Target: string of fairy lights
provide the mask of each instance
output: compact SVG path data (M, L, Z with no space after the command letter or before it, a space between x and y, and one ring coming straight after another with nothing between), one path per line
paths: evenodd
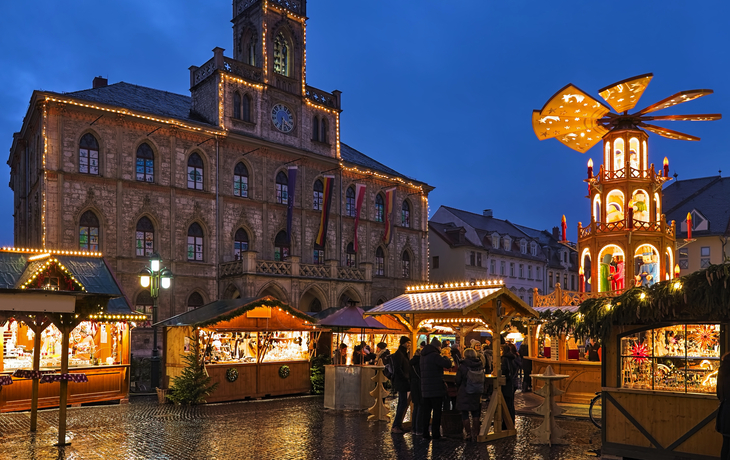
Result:
M442 291L470 289L472 288L483 289L495 289L504 287L504 281L500 279L498 280L481 280L465 282L443 283L419 285L407 286L405 291L409 293L440 292Z

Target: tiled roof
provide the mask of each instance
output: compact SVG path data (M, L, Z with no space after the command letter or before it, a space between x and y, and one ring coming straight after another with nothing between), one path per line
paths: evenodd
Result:
M391 175L410 179L411 180L415 180L388 167L342 142L340 144L340 155L343 161L372 170Z
M442 207L475 229L484 230L489 234L496 232L503 236L508 235L514 239L525 238L529 237L514 225L508 221L482 215L446 206Z
M663 202L666 218L670 223L673 219L677 224L678 237L687 233L681 231L679 223L684 221L688 212L696 210L704 216L709 222L709 230L694 230L693 234L698 236L721 235L730 235L730 178L723 178L718 176L678 181L672 183L663 190Z
M165 117L170 117L182 120L208 124L191 114L192 101L191 97L131 84L124 82L120 82L103 87L67 93L65 95L80 99L119 107Z

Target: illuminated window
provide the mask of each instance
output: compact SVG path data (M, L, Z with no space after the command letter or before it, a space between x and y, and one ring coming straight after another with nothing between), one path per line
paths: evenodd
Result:
M152 255L154 251L154 227L150 219L146 217L141 217L137 223L136 228L136 256L143 257Z
M187 189L203 190L203 177L204 165L202 159L198 153L192 153L188 159L187 168Z
M188 229L188 238L187 261L203 261L204 250L203 245L203 241L204 235L202 227L197 223L193 222Z
M410 254L406 251L404 251L402 255L401 261L402 273L402 277L406 279L409 279L411 275L410 258Z
M313 256L313 263L317 265L320 265L325 263L325 252L323 247L316 244L314 245Z
M384 252L382 247L378 247L375 254L375 276L384 276Z
M312 140L315 141L319 141L319 121L317 116L314 116L312 122Z
M313 187L313 210L322 210L323 202L323 184L321 180L316 180Z
M248 197L248 171L246 166L240 161L235 167L234 172L233 184L234 188L234 196L243 197Z
M347 188L346 195L346 211L345 215L349 217L355 217L356 213L355 190L353 186Z
M382 194L377 194L375 198L375 222L384 222L384 200Z
M354 248L354 246L352 242L350 242L346 247L345 257L346 256L345 264L348 268L349 267L355 268L357 264L356 261L356 254Z
M202 295L197 292L193 292L189 297L187 303L187 311L191 311L201 307L205 304Z
M98 175L99 173L99 145L97 139L92 134L88 133L80 138L79 147L79 173Z
M235 93L234 91L233 104L233 118L240 119L241 119L241 97L240 93L236 91Z
M136 181L153 182L154 180L154 155L151 147L146 143L142 143L138 148L136 154Z
M282 261L286 260L289 256L290 244L287 235L286 231L282 230L276 235L274 245L274 257L275 261Z
M284 204L288 204L288 179L286 175L282 170L276 175L276 199L277 203Z
M614 142L614 171L619 171L625 167L624 150L624 142L622 138L617 138Z
M87 211L82 214L79 223L79 249L87 251L99 251L99 236L100 230L98 217L91 211Z
M274 72L286 76L290 76L290 47L283 33L281 31L276 37L274 41Z
M402 227L409 228L410 226L410 206L408 202L407 201L403 201L401 213L401 223Z
M239 260L243 257L242 253L248 251L249 245L249 240L247 232L243 228L239 228L234 236L234 254L235 260Z

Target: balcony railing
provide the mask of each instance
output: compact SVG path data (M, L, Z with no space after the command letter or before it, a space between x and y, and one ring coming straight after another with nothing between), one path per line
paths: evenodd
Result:
M299 273L301 277L320 278L330 278L331 274L329 268L330 267L326 265L316 264L312 265L308 264L300 264L300 269Z
M339 266L336 261L330 261L325 264L302 264L294 257L286 261L272 261L255 259L255 253L245 253L244 259L219 264L220 278L241 276L247 274L261 274L287 276L295 276L304 278L335 279L355 281L368 281L366 270L356 268Z
M291 263L287 262L273 261L265 261L261 260L256 262L256 272L259 273L275 275L292 275L292 270Z
M583 292L564 290L560 287L560 283L557 283L554 291L546 295L542 295L538 294L537 288L534 288L533 303L535 307L549 307L572 306L577 306L587 299L605 297L614 297L623 293L626 289L604 292Z
M365 272L359 269L348 267L340 267L338 270L338 278L341 279L348 280L365 281Z
M595 178L598 182L607 181L612 181L621 180L627 178L627 174L629 179L649 179L660 183L666 180L661 174L656 174L652 165L649 169L640 169L634 168L629 165L625 166L627 167L616 170L607 170L602 166Z
M630 229L627 220L627 219L617 221L608 223L602 222L592 222L589 226L585 227L579 226L578 233L580 239L586 238L595 234L602 233L607 233L620 232L628 230L636 231L665 233L668 237L675 237L675 225L668 225L664 222L648 222L633 220L633 224Z
M324 91L307 85L306 88L306 97L315 104L336 109L340 109L340 102L338 96L339 92L336 91L335 94Z

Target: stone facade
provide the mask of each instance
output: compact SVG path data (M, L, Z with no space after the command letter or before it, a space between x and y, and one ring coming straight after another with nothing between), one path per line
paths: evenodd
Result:
M206 303L221 298L274 296L304 311L332 307L353 300L367 306L402 294L407 284L427 280L427 201L431 186L407 178L339 141L340 92L328 93L305 85L304 16L285 8L305 8L304 2L238 1L234 4L234 54L237 59L225 58L222 48L215 48L213 58L202 66L190 68L191 97L120 83L109 85L97 78L92 89L63 94L35 90L21 130L15 134L9 160L15 208L15 246L79 250L82 217L89 210L98 220L98 245L132 305L139 305L145 294L137 275L148 263L149 255L137 256L137 226L143 217L153 223L153 248L174 275L172 288L159 294L159 320L187 311L194 292ZM277 202L276 175L293 164L298 168L292 213L290 256L283 261L275 260L274 242L279 231L286 231L288 206ZM324 260L314 261L314 246L322 212L314 208L314 184L326 174L334 175ZM357 183L367 185L358 228L360 247L355 266L346 265L346 248L353 240L355 218L346 215L346 190ZM386 224L375 220L376 195L396 186L393 238L387 247L382 240ZM274 72L272 44L282 29L292 50L289 76ZM81 151L82 136L90 133L98 143L98 172L85 172ZM146 143L153 152L152 181L137 180L138 148ZM278 130L272 121L272 107L281 103L292 110L294 127L289 133ZM243 62L239 44L243 31L256 32L256 63ZM192 224L202 227L202 260L189 260L188 235ZM248 198L234 195L234 168L242 162L248 171ZM189 188L189 161L194 154L202 160L202 189ZM150 332L137 328L133 349L142 354L149 351ZM233 239L240 228L248 237L248 250L236 256ZM384 251L384 274L377 277L375 254L379 246ZM249 97L249 117L243 116L233 102ZM402 225L400 214L404 200L411 211L408 225ZM404 253L411 260L407 276L402 272Z

